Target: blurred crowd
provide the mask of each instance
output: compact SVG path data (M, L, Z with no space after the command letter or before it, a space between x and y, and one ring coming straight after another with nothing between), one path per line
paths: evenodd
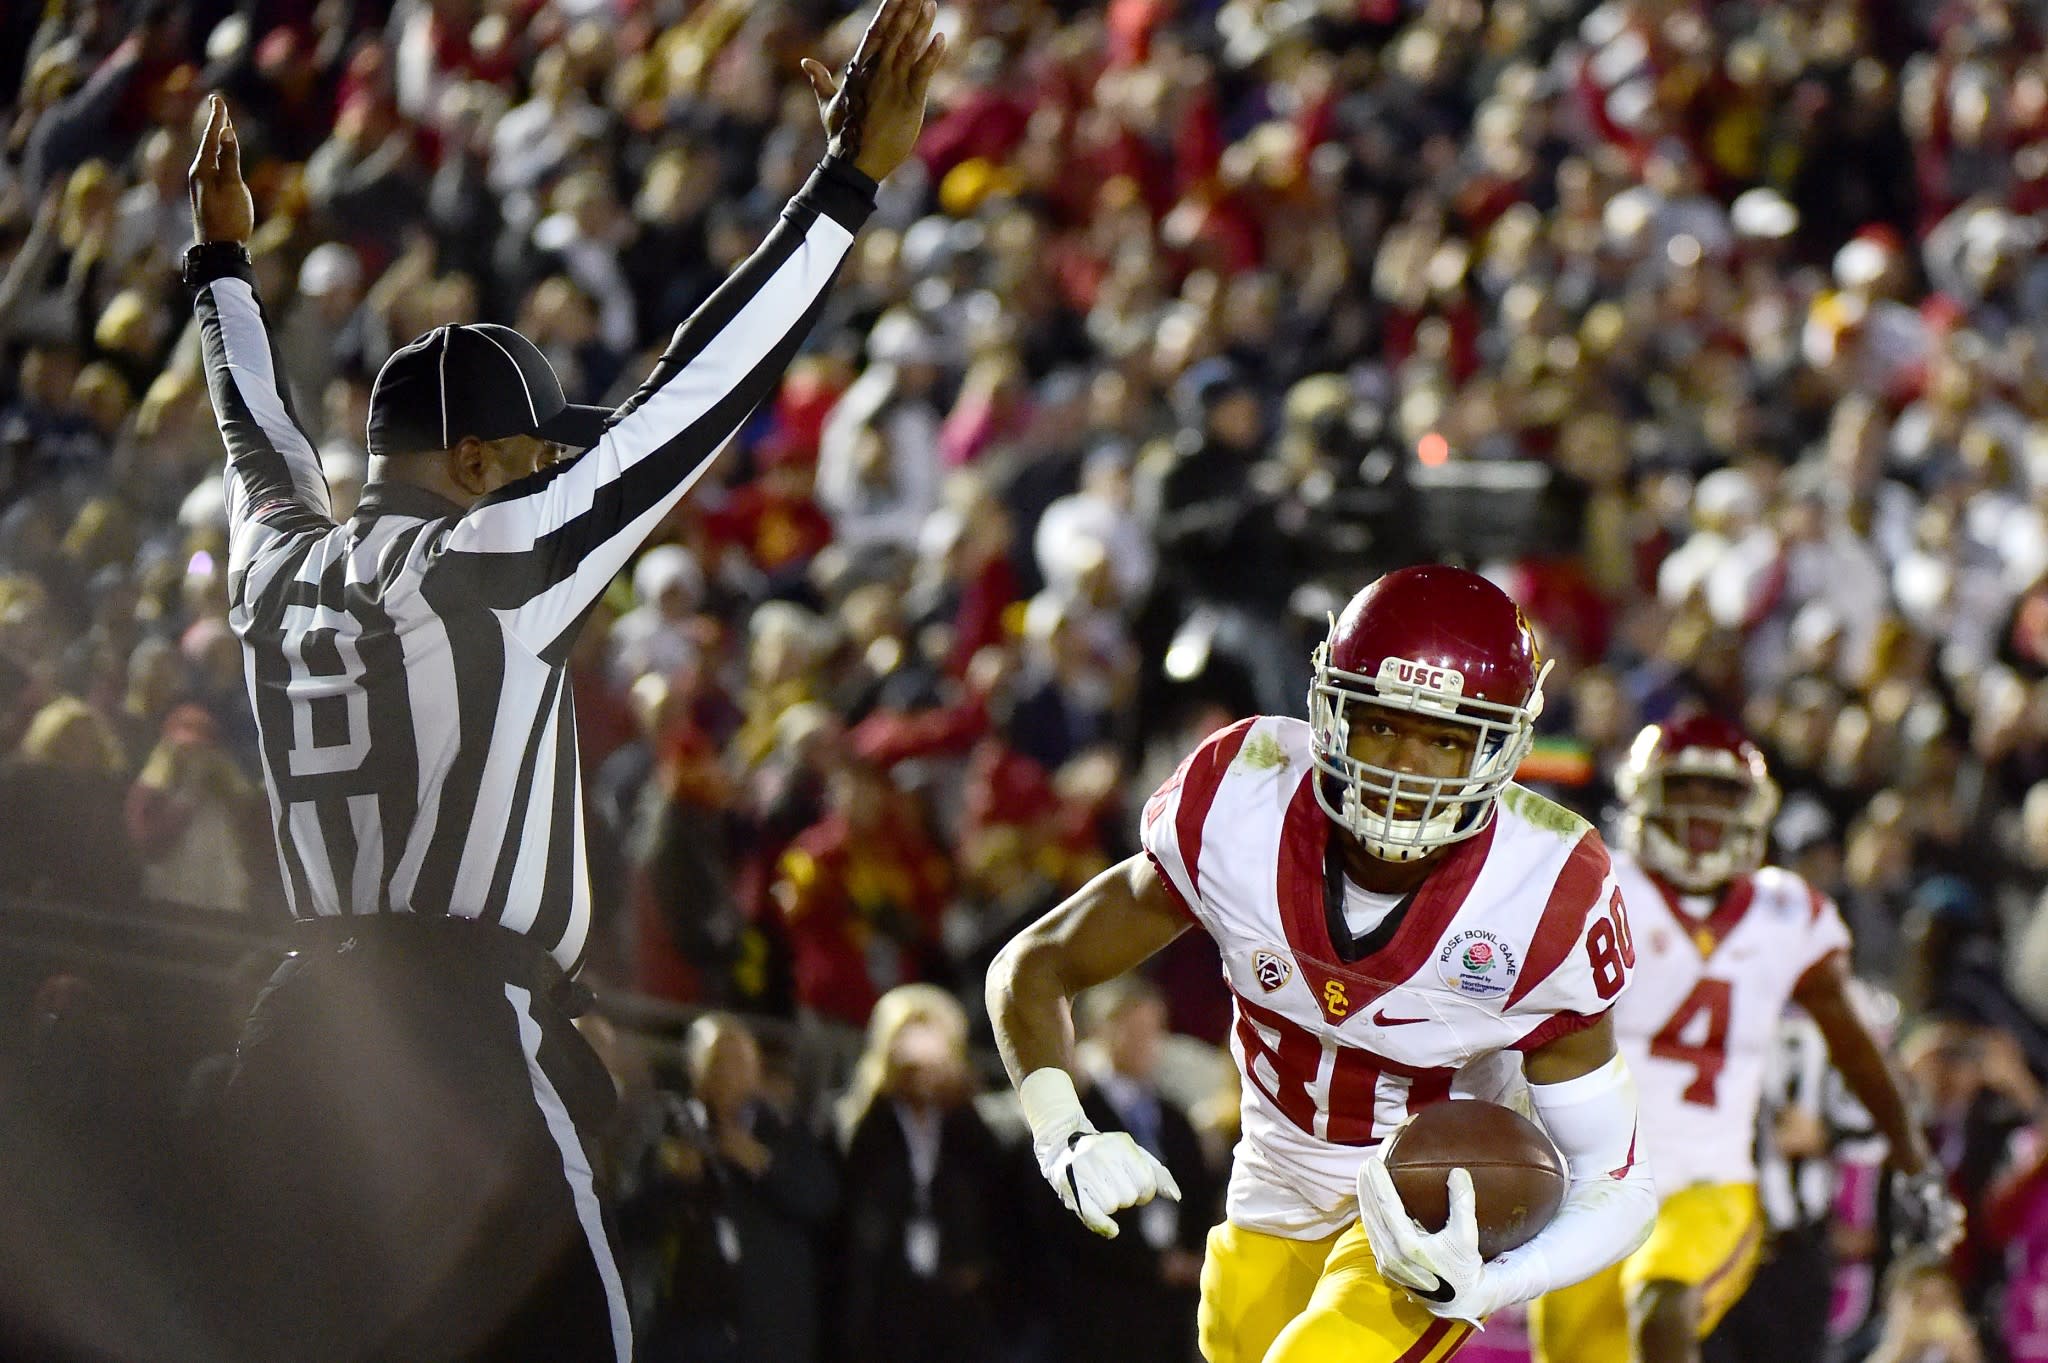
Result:
M2048 1049L2048 457L2048 15L2023 0L1109 0L1011 0L941 9L953 48L917 158L889 183L804 354L584 629L572 664L601 915L591 972L605 986L879 1043L838 1124L866 1168L900 1165L893 1211L862 1210L870 1178L839 1185L794 1093L739 1082L761 1069L741 1023L693 1032L686 1065L652 1086L635 1174L648 1189L718 1186L729 1201L653 1213L669 1262L738 1265L738 1289L700 1288L804 1356L816 1341L744 1281L755 1234L902 1244L911 1292L940 1276L1000 1340L1001 1221L935 1224L933 1181L1005 1156L966 1122L875 1113L953 1112L965 1070L889 1059L906 1023L876 1001L917 999L910 1050L956 1059L981 1040L980 973L1014 927L1132 850L1135 806L1199 736L1252 710L1298 713L1325 614L1383 568L1431 556L1480 565L1524 603L1556 665L1528 780L1596 818L1634 727L1695 696L1748 721L1786 790L1776 854L1839 898L1858 936L1858 969L1904 1001L1901 1043L1983 1238L1948 1283L1898 1275L1896 1300L1949 1290L1985 1329L1981 1344L1871 1337L1871 1357L2048 1360L2048 1178L2038 1076ZM182 180L204 91L230 98L259 212L254 265L293 400L345 515L363 481L368 384L391 350L438 323L497 319L533 337L580 401L622 398L684 318L763 235L823 148L799 55L844 62L863 17L833 0L49 0L0 10L0 890L121 910L159 901L271 921L282 913L238 645L227 630L221 457L176 261L190 234ZM1206 943L1183 940L1154 964L1162 1027L1213 1045L1228 1020ZM901 1341L886 1284L821 1284L866 1346L964 1360L959 1340ZM1161 1230L1150 1274L1185 1295L1198 1245ZM696 1305L668 1302L675 1357L713 1356Z

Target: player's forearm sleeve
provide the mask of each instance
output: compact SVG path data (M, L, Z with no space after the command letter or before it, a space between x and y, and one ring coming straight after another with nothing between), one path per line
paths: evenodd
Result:
M1494 1290L1490 1310L1530 1299L1583 1280L1623 1258L1642 1244L1655 1222L1658 1199L1637 1145L1637 1097L1626 1063L1619 1055L1590 1073L1562 1083L1530 1086L1534 1108L1567 1161L1570 1182L1561 1210L1533 1240L1489 1263L1486 1277Z
M873 201L874 184L849 167L828 159L786 207L780 221L759 247L680 329L645 384L620 408L600 443L573 461L512 485L476 504L453 528L432 572L460 595L501 611L513 632L543 657L562 653L584 613L760 402L770 395L810 329Z

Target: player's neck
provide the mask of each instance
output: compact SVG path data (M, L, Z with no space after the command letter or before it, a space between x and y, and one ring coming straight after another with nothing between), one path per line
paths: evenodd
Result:
M1407 862L1392 862L1374 856L1353 836L1340 832L1335 834L1340 840L1343 869L1347 878L1361 889L1377 894L1405 895L1417 889L1433 872L1443 855L1442 850L1433 851L1421 859Z
M1661 877L1656 877L1665 891L1667 900L1684 916L1695 921L1702 921L1710 917L1719 906L1729 887L1725 885L1702 891L1684 889Z

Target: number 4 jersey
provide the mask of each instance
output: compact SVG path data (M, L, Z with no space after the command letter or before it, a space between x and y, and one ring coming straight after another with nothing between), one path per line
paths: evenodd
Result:
M1614 867L1632 923L1638 960L1636 984L1614 1010L1616 1036L1638 1085L1644 1152L1663 1198L1693 1183L1754 1183L1753 1142L1767 1059L1789 1000L1805 972L1829 955L1849 948L1850 935L1834 904L1791 872L1769 866L1732 882L1720 895L1703 898L1694 911L1626 854L1617 854Z
M1231 1046L1243 1080L1242 1127L1227 1203L1228 1220L1247 1229L1303 1240L1333 1235L1355 1219L1355 1178L1364 1150L1390 1135L1413 1111L1454 1094L1516 1104L1524 1110L1519 1053L1596 1021L1624 990L1635 955L1604 845L1585 821L1520 787L1508 786L1488 827L1452 848L1407 904L1390 938L1349 962L1337 944L1351 940L1332 901L1335 826L1316 804L1309 725L1291 718L1261 717L1240 722L1206 739L1146 804L1142 832L1144 847L1180 905L1217 943L1237 1014Z

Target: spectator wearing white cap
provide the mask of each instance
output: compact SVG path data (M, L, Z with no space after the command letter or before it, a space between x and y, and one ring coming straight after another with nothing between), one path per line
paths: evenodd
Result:
M1880 228L1863 231L1837 251L1831 267L1836 291L1822 293L1816 300L1801 338L1806 362L1828 375L1845 392L1872 394L1903 402L1920 383L1932 348L1927 323L1918 311L1898 300L1906 282L1904 251L1892 232Z
M1727 467L1708 474L1699 481L1692 498L1693 534L1660 565L1657 582L1659 599L1674 608L1705 594L1716 607L1717 624L1739 626L1746 611L1736 604L1735 580L1750 576L1730 564L1750 564L1763 557L1762 544L1770 535L1763 522L1764 498L1753 477L1744 471Z
M877 320L866 341L867 368L835 405L821 430L816 499L833 521L837 539L851 549L881 542L914 549L925 518L938 503L940 478L939 434L942 417L930 395L938 375L936 349L926 326L907 309L893 309Z
M364 296L363 268L355 251L345 243L326 242L310 251L299 269L297 298L288 309L277 339L297 410L303 413L320 412L328 383L340 373L353 338L355 316Z
M1032 544L1039 571L1048 587L1064 596L1073 596L1087 564L1098 555L1107 557L1109 576L1120 608L1134 612L1150 587L1157 567L1157 554L1134 508L1131 454L1121 442L1100 443L1083 461L1080 490L1054 501L1042 515Z
M668 678L697 662L698 650L688 633L688 624L701 602L704 586L701 569L690 552L677 544L658 545L644 553L631 573L636 607L620 617L612 628L613 674L622 687L647 674Z
M168 131L160 128L144 140L139 153L140 173L136 184L121 195L116 206L111 255L113 259L124 264L154 255L159 267L175 259L189 240L190 222L179 146Z

